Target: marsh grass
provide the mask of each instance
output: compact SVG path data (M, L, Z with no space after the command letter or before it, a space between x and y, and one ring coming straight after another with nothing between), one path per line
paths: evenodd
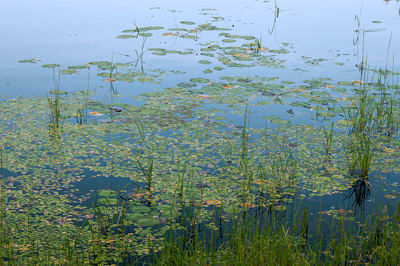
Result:
M151 207L152 202L153 182L153 170L154 162L152 159L148 159L147 164L146 166L142 165L143 164L139 162L141 161L137 161L138 165L146 180L147 184L147 197L146 202L147 202L149 207Z
M247 105L245 109L243 125L241 135L241 155L239 163L239 167L242 174L242 185L241 183L242 191L242 195L243 203L241 204L246 204L250 200L249 198L251 191L251 186L253 178L253 172L249 168L249 140L248 129L250 121L250 117L248 114L248 108Z
M79 92L78 93L80 97L80 103L76 113L76 123L80 125L86 123L87 123L88 110L89 106L90 96L90 64L88 67L88 73L87 84L86 89Z
M183 238L176 237L165 240L161 252L154 254L153 265L182 265L186 264L209 265L269 265L273 264L282 265L363 265L368 264L393 265L399 262L400 256L398 252L400 235L399 228L399 206L393 219L389 219L386 210L380 210L375 217L369 217L359 229L349 227L344 217L338 221L332 220L326 230L321 230L321 225L325 222L319 217L315 225L311 224L309 211L306 207L302 213L298 213L294 216L290 226L282 222L281 215L275 216L270 212L259 221L252 218L244 219L245 215L240 215L241 219L235 220L232 225L232 233L223 244L217 245L202 241L183 250L184 242ZM271 224L265 221L273 221Z
M346 158L349 169L350 175L358 174L362 177L367 177L369 168L371 163L374 151L373 137L376 117L375 115L376 107L372 97L368 95L365 86L361 89L361 95L353 100L351 107L345 110L345 115L348 121L350 121L350 127L348 133L349 135L348 150Z
M52 136L59 136L60 131L62 126L63 118L62 111L64 107L63 105L62 96L66 93L60 90L60 84L61 80L60 75L60 70L58 67L58 76L56 79L56 72L55 68L52 69L53 77L54 89L50 90L47 96L47 101L49 109L49 131Z
M331 155L331 151L333 139L333 122L331 122L331 124L330 128L326 129L325 127L322 127L322 131L324 134L324 143L326 160L328 160L330 155Z
M398 130L398 99L396 99L396 91L392 89L398 86L388 84L388 76L392 73L388 70L374 70L367 67L362 70L362 77L364 77L364 81L360 81L358 87L350 105L350 107L344 108L344 115L350 124L348 131L349 138L347 146L347 150L346 159L351 177L357 175L362 178L368 177L369 169L377 149L377 143L383 141L387 142L393 137ZM378 82L372 83L368 83L370 73L374 74L370 79Z
M55 95L53 92L52 94L47 96L48 106L50 110L49 115L49 121L50 119L49 125L49 129L52 130L58 130L61 126L62 119L61 118L61 112L62 104L60 95L56 92Z

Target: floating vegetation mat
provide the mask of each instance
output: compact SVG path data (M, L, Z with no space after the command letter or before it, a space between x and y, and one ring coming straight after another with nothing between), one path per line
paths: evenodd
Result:
M355 190L358 206L362 204L357 191L361 179L368 183L371 178L384 178L384 173L398 173L400 153L398 133L399 109L396 91L377 84L363 85L343 84L356 91L364 91L341 102L319 88L328 86L325 79L308 81L297 89L289 88L287 82L270 84L267 80L241 77L234 78L226 77L222 83L195 77L180 87L170 88L160 92L143 94L141 107L128 104L113 105L89 100L85 103L80 93L52 93L57 100L59 115L56 127L53 119L48 120L50 98L4 99L0 102L2 191L2 219L12 233L9 237L10 248L28 260L36 251L37 246L45 246L47 256L55 256L60 245L73 240L75 248L94 245L93 230L97 227L103 234L96 244L118 257L119 252L112 253L113 249L128 248L131 255L142 255L161 248L163 236L171 228L182 229L186 226L181 222L188 208L196 211L196 223L202 224L211 230L218 230L211 219L217 210L225 221L248 209L263 208L285 211L293 201ZM304 109L317 117L331 118L330 128L326 123L298 124L273 116L266 118L267 124L277 124L263 129L251 128L249 122L260 101L265 105L279 95L292 110ZM88 179L109 180L111 185L90 190L82 195L80 182ZM387 200L397 199L399 192L397 183L387 184L384 194ZM82 114L86 122L78 124L78 110L86 108ZM124 179L124 185L112 188L112 180ZM239 117L240 124L229 118L230 114ZM290 92L298 97L296 101L289 100ZM117 233L122 224L124 231ZM331 107L333 102L339 107Z

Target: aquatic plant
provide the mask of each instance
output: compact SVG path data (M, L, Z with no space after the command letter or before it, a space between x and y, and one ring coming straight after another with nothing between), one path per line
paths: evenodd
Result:
M61 115L62 105L61 96L65 93L60 90L60 69L58 72L58 79L56 80L55 74L55 70L53 67L52 72L53 70L53 75L54 89L50 91L48 95L47 96L47 101L49 109L49 129L55 131L59 129L61 125L62 119L62 113Z
M88 67L88 72L87 85L86 90L83 90L79 92L78 93L80 97L81 103L80 103L77 111L76 112L76 123L79 124L87 123L87 120L88 112L90 97L89 99L90 89L90 64Z
M334 129L333 131L334 126L334 122L331 122L331 125L329 129L327 129L324 127L322 128L324 136L324 141L325 153L327 157L329 157L331 152L331 149L333 138Z
M136 57L135 68L140 62L140 68L143 73L144 69L143 64L144 48L146 40L145 36L142 41L141 49L139 53L137 49L135 49Z

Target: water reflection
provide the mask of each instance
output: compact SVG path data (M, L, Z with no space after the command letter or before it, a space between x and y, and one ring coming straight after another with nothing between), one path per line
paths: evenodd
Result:
M362 212L364 210L365 202L368 198L370 194L373 189L368 179L368 178L363 177L359 177L352 185L352 186L347 193L346 198L349 199L353 199L352 207L353 209L357 210L358 207Z
M277 5L277 1L275 0L274 3L274 20L272 26L272 28L268 30L269 35L273 35L272 34L275 30L276 25L280 10L278 6Z
M116 80L109 80L109 93L112 95L118 95L118 91L116 87L115 89L113 82Z

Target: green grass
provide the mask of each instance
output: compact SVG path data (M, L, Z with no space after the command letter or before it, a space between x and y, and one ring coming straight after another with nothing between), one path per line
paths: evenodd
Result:
M355 235L356 229L348 229L344 219L340 220L337 226L332 220L330 233L324 234L318 229L314 230L313 240L309 240L308 226L313 227L308 221L309 213L306 209L297 219L297 224L290 226L280 223L278 219L273 218L274 223L258 227L254 226L253 221L235 224L230 240L218 246L207 243L203 241L198 241L189 246L185 245L185 240L178 237L166 240L161 251L156 254L152 264L157 265L276 265L361 265L369 264L384 265L397 265L400 261L400 256L398 250L400 246L400 238L399 207L394 219L390 220L385 212L379 212L377 216L362 226ZM319 221L316 227L320 227Z

